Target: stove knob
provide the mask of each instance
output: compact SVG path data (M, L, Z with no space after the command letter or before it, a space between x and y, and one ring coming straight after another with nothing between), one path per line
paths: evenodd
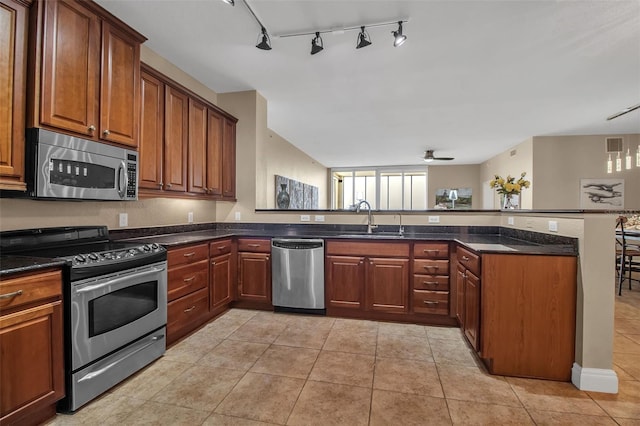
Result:
M90 253L88 256L90 260L95 261L96 261L100 258L99 257L96 253Z
M78 263L82 263L86 262L86 259L84 255L80 254L74 257L74 261Z
M110 252L105 252L107 253L103 253L102 256L103 257L106 259L111 259L113 258L113 254Z
M156 243L152 243L151 246L153 249L154 250L159 250L160 248L160 246Z
M146 252L151 251L151 247L147 244L146 244L144 245L143 246L143 250Z

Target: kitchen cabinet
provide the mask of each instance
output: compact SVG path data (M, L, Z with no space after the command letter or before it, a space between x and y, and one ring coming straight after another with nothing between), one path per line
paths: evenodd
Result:
M258 308L268 309L272 309L272 302L271 295L272 291L271 284L271 243L269 239L238 238L238 288L237 301L242 306L250 306Z
M215 315L218 311L222 312L233 299L233 284L235 280L236 263L233 243L231 239L224 239L210 243L210 304L209 309L211 315Z
M167 345L170 345L205 322L208 318L209 306L209 247L207 243L169 249L167 258L168 272Z
M462 247L458 246L456 252L457 256L457 271L456 276L457 298L456 315L459 321L464 334L467 340L476 351L480 351L480 343L481 339L480 330L480 318L481 308L480 304L481 296L481 288L480 277L481 259L479 255L468 250Z
M55 403L65 396L63 345L62 274L59 270L54 270L3 278L0 284L0 363L0 424L40 424L55 414Z
M575 336L577 259L573 256L530 255L518 254L488 254L482 254L482 270L480 292L480 355L490 373L499 375L528 377L564 381L569 381L574 360ZM474 299L467 298L466 303Z
M36 67L31 89L34 97L34 104L30 110L31 117L30 125L34 127L45 127L73 133L87 139L104 141L137 148L140 104L140 45L146 39L94 3L71 0L38 1L34 11L40 30L34 33L43 39L34 43L34 63Z
M27 55L28 27L28 11L31 1L11 0L0 0L0 97L2 101L0 105L0 189L9 190L25 191L24 167L26 91Z
M144 197L165 196L183 198L215 199L234 200L236 191L235 174L235 136L236 119L145 64L142 64L141 83L141 112L143 120L140 132L140 163L139 196Z
M413 312L423 314L449 315L449 299L450 295L449 280L449 244L446 242L429 242L427 243L415 243L413 249L413 286L412 290Z
M366 318L374 318L378 315L397 314L404 314L408 312L409 300L408 294L409 284L409 243L343 241L330 241L325 242L325 285L327 314L332 315L345 315Z

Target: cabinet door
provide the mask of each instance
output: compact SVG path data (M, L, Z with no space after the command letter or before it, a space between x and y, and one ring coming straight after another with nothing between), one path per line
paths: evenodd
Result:
M222 164L223 174L223 197L235 198L236 194L236 124L230 120L224 119L223 144L223 160Z
M368 263L366 282L366 289L367 309L377 311L399 313L404 313L408 311L408 293L409 281L408 277L409 263L409 259L395 259L369 258Z
M477 352L480 348L479 344L480 310L480 279L467 270L464 289L465 298L464 319L464 332L469 342Z
M456 289L455 313L458 323L462 327L464 327L464 314L465 304L464 306L465 298L464 292L465 288L465 270L462 266L458 265L456 269L456 280L455 278Z
M62 325L62 302L56 301L0 317L0 386L3 390L0 394L0 424L20 424L22 417L54 403L64 396L64 373Z
M162 188L164 132L164 84L158 79L147 73L141 72L141 117L139 143L139 161L138 184L140 188L154 189L158 190Z
M100 138L112 142L134 147L138 147L138 129L140 97L139 93L140 65L140 49L138 41L131 41L126 34L104 21L102 25L102 58L100 104Z
M94 139L98 137L98 96L100 76L100 22L97 16L81 6L78 2L66 0L45 2L44 31L41 78L42 82L40 102L40 122L43 124L81 134Z
M234 263L233 263L231 254L227 254L215 257L211 260L210 269L210 275L211 279L210 286L210 310L228 304L232 298L232 289L231 285L232 281Z
M326 256L326 307L354 309L352 310L359 310L364 308L364 291L366 272L365 273L364 257L334 256Z
M251 253L243 252L238 254L238 268L239 272L238 281L238 285L239 291L238 296L238 300L262 302L271 304L271 267L270 254L264 253Z
M26 95L25 83L26 75L26 51L28 20L28 15L25 6L12 0L0 0L0 97L1 101L0 106L0 189L25 190L24 173L25 105Z
M197 193L201 194L206 193L207 151L207 109L205 105L190 98L189 101L189 123L188 130L189 134L188 141L188 191L192 193Z
M167 85L165 92L165 148L164 157L165 161L164 176L164 190L173 191L185 192L187 188L187 159L188 137L188 96L184 93Z
M208 110L207 135L207 186L211 195L217 196L221 196L223 192L223 145L224 119L220 114L212 110Z

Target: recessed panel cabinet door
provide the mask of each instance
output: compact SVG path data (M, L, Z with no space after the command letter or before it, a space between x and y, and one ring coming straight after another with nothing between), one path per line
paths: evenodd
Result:
M164 132L164 84L158 79L144 72L141 75L141 116L139 146L139 176L138 181L139 187L158 190L162 188Z
M469 342L476 351L480 351L480 335L479 331L480 325L480 279L469 271L466 271L465 286L464 295L465 293L464 312L464 332Z
M236 124L232 121L224 119L223 145L223 197L235 198L236 194Z
M187 160L188 138L188 109L189 101L188 96L184 93L175 89L170 86L166 86L165 97L165 153L164 190L185 192L187 188Z
M409 259L393 259L371 258L368 261L366 294L367 302L367 309L372 310L385 312L404 313L408 311L408 283Z
M208 113L207 134L207 185L210 195L221 196L223 192L223 142L224 120L223 116L210 109Z
M94 137L98 134L98 96L100 76L100 21L97 16L73 1L60 0L45 2L44 33L42 68L42 82L40 102L40 123Z
M112 26L106 22L102 22L102 81L100 93L100 138L112 142L137 147L137 139L139 116L139 107L140 51L139 43L130 41L125 33Z
M244 253L238 253L238 284L239 290L238 299L240 300L271 303L271 265L270 254L264 253Z
M336 308L345 308L359 310L363 308L364 304L365 268L364 263L366 258L362 257L338 256L326 256L326 306Z
M232 284L233 270L235 264L232 260L232 255L227 253L226 255L218 256L211 260L210 273L211 286L210 289L210 311L220 306L227 304L231 301L232 297L231 291L232 291L231 282Z
M205 105L190 98L189 101L189 120L188 165L188 192L202 194L207 192L206 182L207 162L207 109Z

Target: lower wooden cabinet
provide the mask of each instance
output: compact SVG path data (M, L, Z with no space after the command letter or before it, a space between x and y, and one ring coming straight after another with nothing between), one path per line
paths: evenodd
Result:
M409 259L403 259L369 258L368 263L365 287L366 305L366 310L394 313L404 313L408 312L408 295Z
M60 271L50 271L0 280L0 372L0 424L37 424L54 415L56 402L64 397L63 321L62 296L62 275Z
M262 239L240 238L238 242L238 286L237 301L246 305L258 308L269 309L273 308L272 301L271 266L271 243L270 239Z
M214 241L210 245L210 295L210 312L214 314L218 310L224 309L234 299L234 286L236 274L236 259L234 243L231 239Z
M465 335L469 342L476 351L480 351L480 306L481 290L480 279L471 272L467 270L465 273L464 286L464 323L463 330Z
M327 308L342 308L354 310L361 310L364 306L364 296L365 274L364 257L336 256L327 256L325 260L325 280L326 286L325 291Z
M167 345L170 345L179 339L203 324L208 319L209 305L209 288L204 288L168 303L167 316Z

